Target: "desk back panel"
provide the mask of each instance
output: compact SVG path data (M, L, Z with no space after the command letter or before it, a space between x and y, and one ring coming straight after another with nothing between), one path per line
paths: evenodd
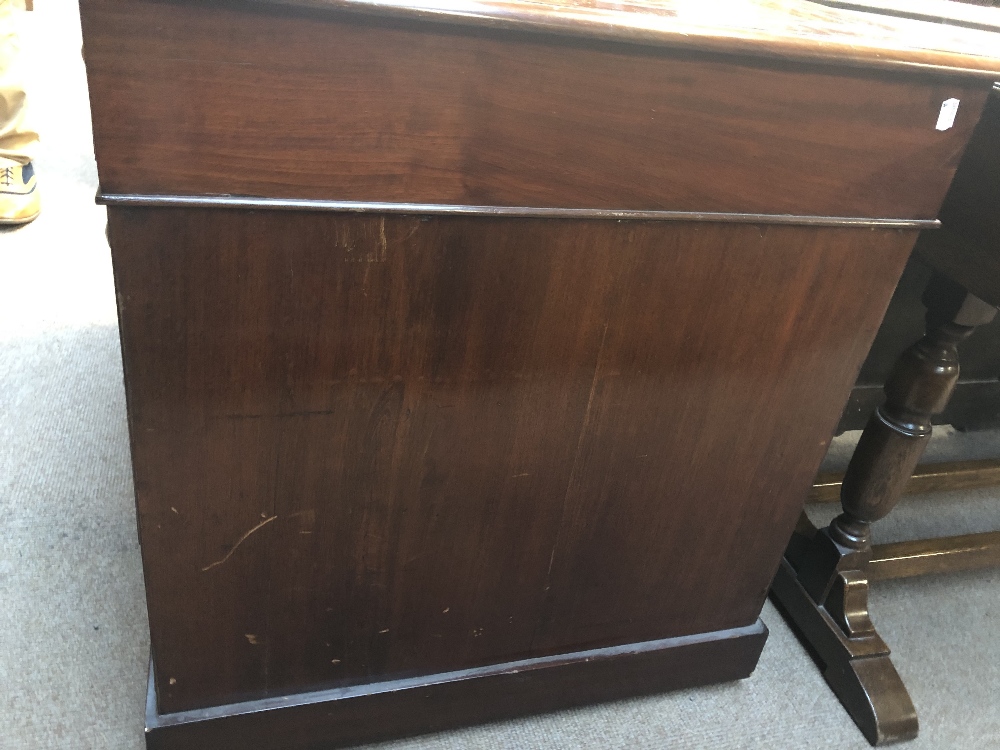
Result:
M911 230L790 227L704 223L381 216L225 210L112 208L110 214L140 522L160 711L170 712L248 698L465 668L515 659L727 629L753 623L818 464L916 234Z

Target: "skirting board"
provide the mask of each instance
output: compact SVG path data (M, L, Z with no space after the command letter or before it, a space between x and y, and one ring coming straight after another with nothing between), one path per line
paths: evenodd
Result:
M767 627L759 620L753 625L728 630L524 660L466 670L252 701L165 715L157 714L152 663L147 698L146 734L147 750L320 750L430 732L579 705L744 678L754 671L767 637Z

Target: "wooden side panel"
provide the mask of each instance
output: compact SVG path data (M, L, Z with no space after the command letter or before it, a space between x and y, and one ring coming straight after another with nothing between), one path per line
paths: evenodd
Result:
M904 231L683 223L379 216L209 210L111 208L109 214L119 299L142 540L161 713L248 698L472 667L516 659L740 627L754 622L782 550L915 235Z
M107 193L222 194L412 203L732 212L933 219L990 86L986 81L922 78L829 67L789 67L625 45L396 21L243 2L179 2L168 0L83 0L82 13L101 188ZM954 97L962 101L955 126L943 132L934 129L942 101Z

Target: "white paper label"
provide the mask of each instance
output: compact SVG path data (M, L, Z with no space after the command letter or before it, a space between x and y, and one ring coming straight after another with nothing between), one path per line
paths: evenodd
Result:
M945 131L951 128L954 124L960 102L958 98L951 98L946 100L942 104L936 126L937 131Z

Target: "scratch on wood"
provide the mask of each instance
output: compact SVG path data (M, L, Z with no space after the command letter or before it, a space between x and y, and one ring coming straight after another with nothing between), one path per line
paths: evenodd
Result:
M572 491L582 456L584 442L591 419L591 414L600 378L605 344L610 322L605 322L595 362L595 368L582 423L560 513L560 522L552 548L544 585L542 591L547 593L550 589L552 572L555 556L563 534L564 524L570 495ZM537 626L531 642L533 645L538 631Z
M548 591L550 587L549 584L549 578L550 578L556 552L557 544L554 544L550 555L550 559L547 570L546 575L546 584L543 590Z
M412 237L416 233L420 227L420 222L418 221L404 237L397 241L393 244L400 244L406 241Z
M232 547L227 554L219 560L201 569L204 572L221 565L227 561L241 544L254 533L271 522L277 519L277 515L267 518L245 533Z

